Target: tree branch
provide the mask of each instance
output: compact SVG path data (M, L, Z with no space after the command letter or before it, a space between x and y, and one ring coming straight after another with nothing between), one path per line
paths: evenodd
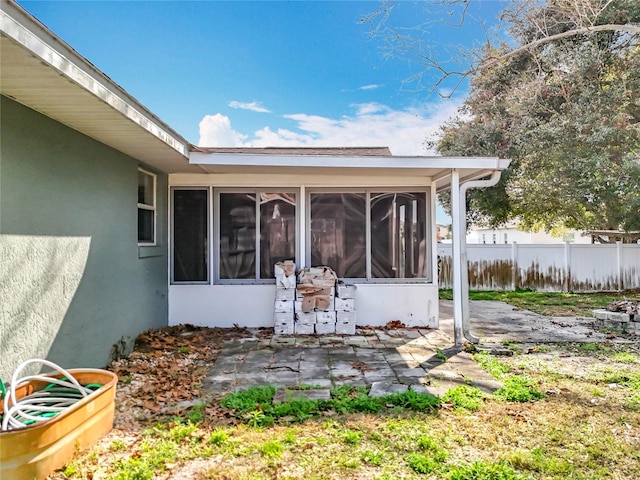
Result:
M516 55L521 52L530 50L559 39L579 35L603 31L624 31L633 34L640 34L640 25L628 24L623 25L615 24L605 24L607 25L589 26L570 30L557 34L548 36L514 49L504 54L497 57L490 58L479 64L475 71L481 70L493 65L501 61Z

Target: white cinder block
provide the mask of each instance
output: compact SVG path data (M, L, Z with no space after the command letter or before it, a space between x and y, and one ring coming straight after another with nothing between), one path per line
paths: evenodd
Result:
M275 300L294 301L295 297L295 289L291 288L276 288Z
M335 310L340 311L350 312L351 311L355 311L355 298L343 298L335 298Z
M289 324L293 324L294 320L294 314L291 312L275 312L274 315L274 324L276 325Z
M356 289L357 289L356 285L347 285L340 283L336 285L336 295L341 298L346 299L355 299L356 295Z
M354 311L351 312L337 311L336 317L336 321L339 323L352 323L354 326L356 323L356 312Z
M335 333L336 329L336 323L316 323L315 328L315 332L318 334L326 334Z
M305 313L303 312L299 312L295 313L295 319L296 323L308 325L314 325L316 322L316 312L314 311L312 312Z
M295 262L292 260L284 260L286 261L279 262L274 265L274 275L278 276L279 275L283 275L295 276Z
M295 275L286 276L284 275L275 275L276 285L278 288L289 289L295 289L296 284L296 280Z
M605 309L598 309L592 311L593 316L597 319L606 320L609 312Z
M294 327L293 323L291 324L274 325L274 334L277 335L293 335L294 333Z
M336 312L334 311L317 311L316 314L316 323L335 323L336 321Z
M626 313L618 312L609 312L607 315L607 320L609 320L621 322L629 322L630 320L630 314Z
M347 323L339 322L337 323L336 324L336 333L338 334L351 335L355 335L356 327L355 323Z
M315 333L315 324L304 324L296 323L295 326L295 334L306 335L310 335Z
M293 315L294 302L291 300L276 300L275 303L274 310L275 312L292 313Z

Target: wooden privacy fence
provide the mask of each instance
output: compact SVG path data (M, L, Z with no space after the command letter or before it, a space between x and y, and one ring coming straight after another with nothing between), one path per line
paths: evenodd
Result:
M615 291L640 288L640 244L555 244L549 245L515 244L467 244L469 283L471 290L502 290L529 289L545 291L584 292L603 291ZM452 244L438 244L439 270L439 287L444 288L452 288Z

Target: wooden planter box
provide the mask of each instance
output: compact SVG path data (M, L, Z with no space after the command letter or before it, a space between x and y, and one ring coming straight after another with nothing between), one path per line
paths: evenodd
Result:
M111 430L113 426L117 375L109 371L97 369L72 369L68 370L82 385L97 383L104 385L60 414L48 420L20 429L0 432L0 479L27 480L41 479L67 463L76 452L90 447ZM33 381L16 388L17 397L21 398L45 387L47 383L39 381ZM61 374L47 374L60 379ZM0 401L0 413L4 409Z

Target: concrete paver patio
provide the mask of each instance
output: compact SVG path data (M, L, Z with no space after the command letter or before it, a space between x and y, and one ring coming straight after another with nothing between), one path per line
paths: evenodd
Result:
M396 392L407 388L440 396L454 385L472 385L490 393L501 385L474 361L469 354L454 347L451 302L440 301L440 329L405 329L359 328L355 336L328 335L324 336L273 336L260 329L250 330L247 337L226 342L217 360L206 377L204 384L210 393L223 393L263 385L286 387L309 385L327 388L342 385L371 385L371 395ZM499 343L504 340L526 342L585 341L604 341L605 335L594 330L592 322L586 319L560 318L556 319L521 310L500 302L471 302L472 331L485 343Z
M205 381L208 390L213 393L241 390L252 386L269 385L280 387L293 387L301 385L311 385L326 388L342 385L376 385L376 389L399 390L393 385L403 385L407 388L441 395L453 385L472 384L486 390L496 389L498 385L490 374L481 369L466 352L449 350L453 343L436 330L419 330L401 329L397 330L365 329L355 336L291 337L274 337L260 338L258 330L253 337L232 341L226 344Z

